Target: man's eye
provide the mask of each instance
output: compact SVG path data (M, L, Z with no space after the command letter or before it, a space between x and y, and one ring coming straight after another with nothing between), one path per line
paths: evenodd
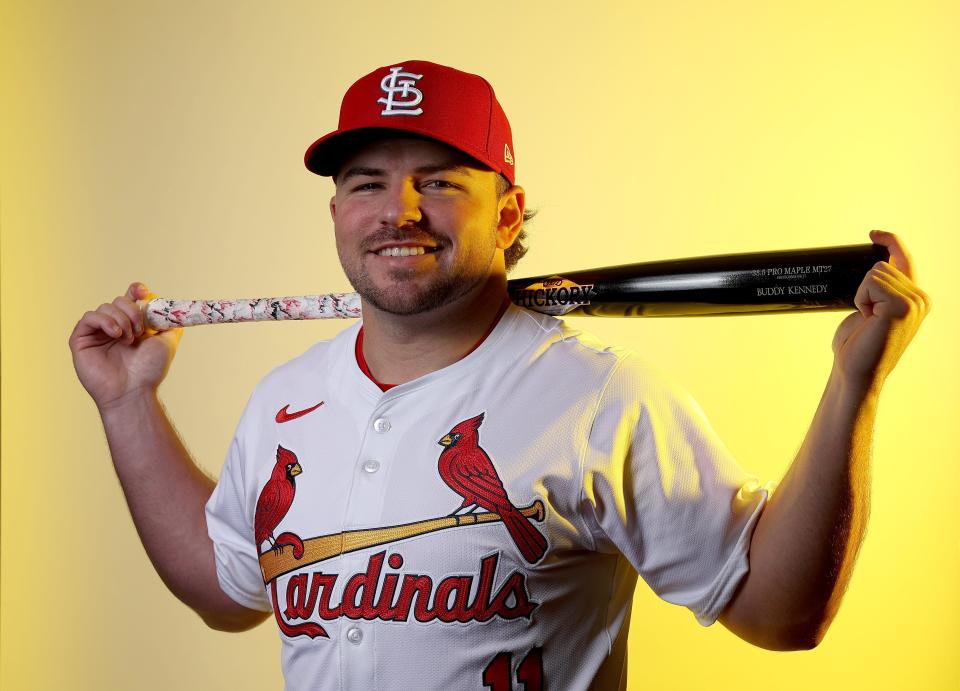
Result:
M442 180L429 180L424 183L423 187L431 187L443 189L457 189L458 186L448 181Z
M369 183L364 183L357 185L353 188L353 191L362 191L366 190L375 189L380 186L380 183L372 182L367 182Z

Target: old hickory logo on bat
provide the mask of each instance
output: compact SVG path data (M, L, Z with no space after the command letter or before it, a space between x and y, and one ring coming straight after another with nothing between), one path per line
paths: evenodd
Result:
M481 558L476 575L447 576L435 584L430 575L383 573L385 557L387 569L400 569L405 561L401 554L382 551L370 557L365 571L346 578L339 604L331 601L340 574L319 572L293 574L286 583L286 605L281 607L277 580L285 574L348 553L451 528L488 523L502 523L524 559L531 564L540 560L548 548L546 539L532 521L544 521L544 504L539 500L519 509L511 503L489 456L479 445L479 428L485 418L483 413L455 425L438 443L444 448L438 461L438 471L447 484L464 500L451 515L404 524L324 535L304 540L292 532L273 533L291 506L296 492L296 476L304 471L295 453L278 445L273 472L259 494L254 522L257 550L266 541L271 547L258 556L265 585L270 585L273 608L280 630L288 636L328 637L324 628L315 622L290 623L316 616L325 621L342 617L406 622L412 613L415 621L485 621L495 616L507 619L530 616L537 605L527 593L525 573L515 570L497 585L500 551Z
M534 283L524 288L511 291L511 299L517 305L530 308L542 313L558 316L566 314L582 305L589 305L594 294L594 284L578 284L568 279L557 276Z

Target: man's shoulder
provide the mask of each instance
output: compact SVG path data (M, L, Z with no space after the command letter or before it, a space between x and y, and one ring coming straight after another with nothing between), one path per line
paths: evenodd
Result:
M624 345L608 343L591 333L560 319L528 312L532 317L532 322L550 326L550 335L544 337L541 352L544 359L566 372L565 376L575 376L578 372L592 380L594 386L604 389L604 399L639 399L684 397L688 395L683 386L655 362L638 350Z
M638 354L633 350L624 346L605 342L594 334L578 327L561 318L542 314L518 307L524 329L531 334L536 334L533 338L533 344L540 354L552 358L559 358L591 367L606 369L617 367L620 361L638 359Z
M582 376L592 380L592 386L599 386L613 378L641 381L662 376L661 370L635 349L623 345L606 342L591 332L582 329L564 319L540 314L523 309L521 318L526 322L524 329L529 333L541 332L532 338L530 362L539 361L553 369L563 371L565 377Z
M351 358L359 322L345 329L332 338L318 341L301 353L280 364L276 365L263 376L257 385L256 390L270 389L279 386L286 387L292 384L302 384L306 381L318 379L349 355Z

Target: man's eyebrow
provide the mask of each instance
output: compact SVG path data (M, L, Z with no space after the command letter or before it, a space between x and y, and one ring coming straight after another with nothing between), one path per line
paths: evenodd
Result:
M447 171L459 173L468 176L472 176L471 169L467 166L460 164L451 162L441 164L421 167L415 170L418 174L428 174Z
M415 172L422 175L448 171L458 173L467 176L472 176L470 167L460 164L452 162L426 166L415 169ZM362 176L375 177L385 176L386 171L382 169L358 166L347 169L338 179L338 182L344 182L352 177Z
M373 177L385 175L385 171L381 169L370 168L366 167L352 167L343 173L343 175L339 177L338 181L342 182L352 177L361 176L368 176Z

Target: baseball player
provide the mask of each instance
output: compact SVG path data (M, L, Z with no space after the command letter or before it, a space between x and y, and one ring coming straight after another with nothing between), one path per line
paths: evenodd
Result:
M506 270L521 254L526 195L516 183L516 156L507 119L490 85L481 77L429 62L408 60L376 69L353 84L344 96L338 128L309 146L306 168L336 183L330 206L341 265L363 301L363 320L268 373L249 398L216 486L192 463L155 394L172 360L181 331L146 334L136 302L149 296L142 282L81 318L70 339L77 374L100 410L114 463L146 550L168 588L213 628L240 632L273 617L281 640L283 671L288 689L623 689L626 682L626 642L637 575L663 599L687 607L703 626L719 620L742 639L772 650L806 649L819 644L837 609L863 535L869 500L869 449L879 390L930 307L928 296L914 284L911 258L896 235L874 230L870 238L891 253L864 278L856 297L857 310L843 320L833 341L834 366L807 437L776 492L739 468L690 396L637 353L604 345L555 318L515 307L506 298Z

